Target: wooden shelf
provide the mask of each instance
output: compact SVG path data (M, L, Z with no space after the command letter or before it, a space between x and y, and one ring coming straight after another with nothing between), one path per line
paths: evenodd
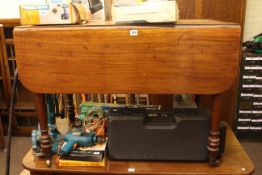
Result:
M6 45L14 45L14 40L12 39L6 39L5 42Z
M243 175L252 174L254 170L254 166L252 162L236 138L230 128L228 128L227 137L226 147L225 152L221 160L223 164L219 167L213 168L209 167L206 162L200 163L190 162L147 162L139 161L141 162L127 161L117 161L107 160L107 163L105 167L60 167L56 165L57 156L53 156L52 164L51 168L46 167L45 160L35 160L32 154L32 151L29 151L23 160L23 166L32 172L32 174L41 172L42 173L56 173L91 174L154 174L177 175L185 174L190 175L197 174L201 175L206 174L233 175ZM127 170L131 169L135 170L134 172L130 172Z

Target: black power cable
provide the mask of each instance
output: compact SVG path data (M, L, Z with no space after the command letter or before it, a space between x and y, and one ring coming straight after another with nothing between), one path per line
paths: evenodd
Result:
M15 105L16 101L16 100L15 96L16 97L15 93L18 79L18 75L17 68L15 71L13 84L12 88L12 92L11 97L9 109L9 123L8 127L7 144L6 161L6 175L9 175L10 173L10 161L11 145L11 139L12 131L13 115L13 109Z

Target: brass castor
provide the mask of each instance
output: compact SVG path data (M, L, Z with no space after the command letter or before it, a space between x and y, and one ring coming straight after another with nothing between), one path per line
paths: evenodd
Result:
M210 158L209 161L209 166L212 167L217 167L221 165L221 163L219 159Z
M46 163L47 167L51 167L51 160L50 159L46 159Z

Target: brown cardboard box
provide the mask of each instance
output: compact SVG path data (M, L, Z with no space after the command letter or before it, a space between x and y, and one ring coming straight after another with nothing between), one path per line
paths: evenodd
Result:
M35 4L37 5L29 4L21 5L20 8L20 20L22 25L37 25L56 24L74 24L79 22L80 18L78 12L78 11L75 6L71 3L66 3L58 4L52 3L50 4Z

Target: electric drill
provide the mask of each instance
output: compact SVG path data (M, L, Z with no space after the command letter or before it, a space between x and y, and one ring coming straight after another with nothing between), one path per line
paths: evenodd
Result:
M46 94L48 95L45 95L47 110L48 124L49 134L51 138L52 142L52 153L55 154L57 153L59 142L63 139L63 135L59 132L56 126L56 116L63 116L63 114L56 113L56 111L59 111L57 104L58 104L58 96L56 95ZM41 139L40 141L41 131L39 130L33 130L32 133L32 148L36 157L41 157L44 155L41 150Z
M105 142L105 138L100 136L98 136L94 133L93 132L87 133L82 133L69 131L65 136L64 139L67 143L62 146L60 152L61 155L67 155L71 150L73 146L73 145L77 144L79 146L87 147L91 146L95 146L97 144L101 144Z

